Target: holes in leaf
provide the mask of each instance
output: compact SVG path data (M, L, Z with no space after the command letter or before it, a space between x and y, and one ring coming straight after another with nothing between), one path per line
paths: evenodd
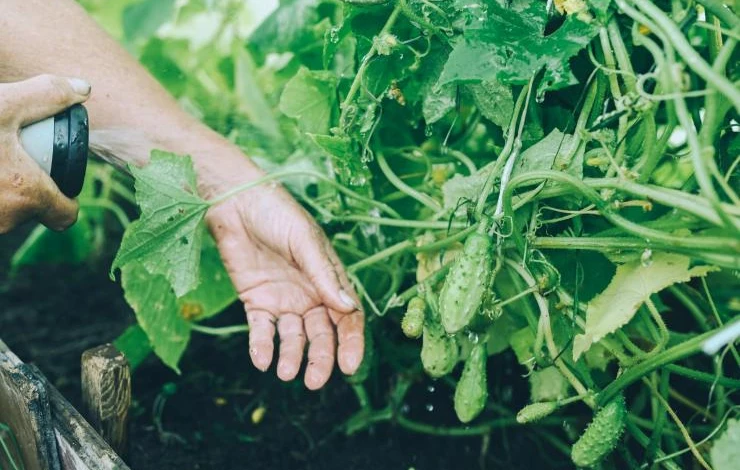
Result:
M544 32L544 38L552 34L559 29L566 19L566 15L553 15L546 24Z

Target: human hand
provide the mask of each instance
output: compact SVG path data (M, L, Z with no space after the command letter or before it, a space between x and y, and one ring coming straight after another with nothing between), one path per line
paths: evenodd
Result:
M16 226L30 219L35 218L48 227L55 230L64 229L76 222L78 207L76 202L64 196L53 181L25 151L22 146L19 137L21 128L27 125L54 115L75 104L84 102L90 94L90 85L81 79L70 79L48 75L41 75L24 81L0 84L0 233L7 233Z
M364 351L364 314L359 308L360 303L335 252L320 228L307 212L281 187L274 185L264 185L244 192L210 209L206 219L217 242L222 258L246 310L250 329L250 355L255 366L264 372L272 362L276 325L280 340L279 360L276 373L284 381L295 379L301 366L307 339L309 344L305 383L312 391L321 387L330 379L336 358L343 373L352 375L361 363ZM242 170L229 169L229 175L249 173L250 166L245 159ZM232 186L225 183L220 192L224 192ZM228 181L230 176L224 175L223 182ZM208 172L215 179L214 173Z

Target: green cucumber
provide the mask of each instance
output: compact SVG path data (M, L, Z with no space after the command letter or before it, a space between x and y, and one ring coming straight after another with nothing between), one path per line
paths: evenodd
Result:
M523 424L537 421L551 414L559 408L559 402L537 402L526 406L519 411L516 416L517 423Z
M594 467L614 450L621 437L625 427L627 413L625 401L623 396L619 396L599 410L592 421L572 448L571 458L577 467Z
M463 251L451 267L441 291L439 305L442 323L445 330L451 334L458 332L467 326L479 310L485 294L490 287L493 265L492 239L487 233L488 224L485 220L480 223L477 231L469 236L465 242Z
M425 315L425 310L426 304L423 298L415 296L408 303L406 312L401 323L403 333L406 337L415 339L421 337L423 330Z
M487 401L488 395L486 364L488 356L486 342L480 342L472 348L470 355L466 361L461 377L457 384L454 399L454 407L458 418L464 423L468 423L478 416L484 409Z
M423 330L421 357L422 364L428 375L434 378L438 378L448 374L453 370L458 360L459 350L458 345L454 337L447 335L444 329L439 322L439 316L432 314L427 319L424 325Z

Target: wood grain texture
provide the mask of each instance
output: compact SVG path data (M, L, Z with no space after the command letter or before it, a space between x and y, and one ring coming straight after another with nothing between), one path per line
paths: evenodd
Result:
M48 382L36 368L31 367L44 383L48 391L53 424L61 461L61 470L131 470L124 462L80 414L75 408L71 406L61 394L52 386Z
M83 411L88 421L93 427L119 455L125 456L127 448L128 416L131 403L131 371L128 362L122 353L109 343L84 352L82 356L82 385Z
M49 401L45 384L35 374L33 369L25 364L0 340L0 421L10 427L18 442L22 461L27 470L59 470L59 459L52 426L52 420Z

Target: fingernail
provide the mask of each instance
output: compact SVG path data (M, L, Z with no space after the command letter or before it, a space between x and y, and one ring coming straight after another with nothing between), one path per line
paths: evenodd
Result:
M69 78L68 80L72 88L77 94L84 95L89 95L91 91L91 84L85 80L77 78Z
M339 296L342 302L349 308L357 309L357 305L354 300L346 291L342 290L339 291Z

